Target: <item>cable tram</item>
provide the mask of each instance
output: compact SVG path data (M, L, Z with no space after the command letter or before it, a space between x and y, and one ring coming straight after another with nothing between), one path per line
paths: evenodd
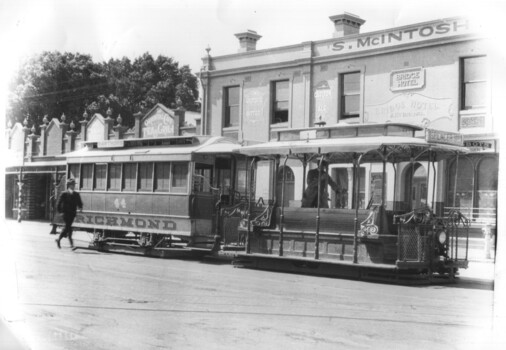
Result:
M445 215L443 189L447 161L467 152L460 134L437 131L407 124L389 123L383 124L342 125L277 131L275 140L261 144L242 147L237 151L248 157L248 200L242 213L239 230L245 238L245 251L236 255L235 266L254 268L412 283L440 279L453 280L459 268L468 268L469 220L456 209Z
M241 196L234 188L235 169L241 158L232 152L239 146L235 141L222 137L194 136L171 137L150 139L129 139L102 141L87 141L83 149L67 154L67 176L75 178L85 209L76 216L73 228L93 233L93 240L89 247L101 251L121 252L160 257L198 257L209 253L221 240L218 216L220 208L234 203ZM55 216L54 223L61 225L59 216Z

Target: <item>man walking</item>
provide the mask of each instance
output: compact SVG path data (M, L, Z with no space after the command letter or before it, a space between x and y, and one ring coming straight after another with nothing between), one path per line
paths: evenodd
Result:
M72 232L72 226L78 207L81 212L83 206L80 195L75 190L75 180L71 178L67 180L67 190L61 193L57 203L57 210L61 215L65 224L64 228L56 241L58 248L61 248L60 242L63 237L68 237L71 247L73 247Z

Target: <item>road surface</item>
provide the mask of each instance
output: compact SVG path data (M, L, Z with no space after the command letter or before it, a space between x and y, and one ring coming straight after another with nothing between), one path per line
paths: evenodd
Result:
M169 260L69 249L67 240L62 240L62 250L57 249L47 223L6 221L2 236L2 303L0 309L10 329L30 349L317 349L464 349L501 348L492 337L493 285L486 274L471 278L463 276L457 284L414 287L234 268L228 262ZM76 244L83 246L89 237L86 233L75 233Z

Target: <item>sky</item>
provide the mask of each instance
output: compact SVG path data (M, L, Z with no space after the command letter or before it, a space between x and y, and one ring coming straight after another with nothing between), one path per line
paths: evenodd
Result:
M359 16L366 21L360 31L364 33L443 18L458 16L477 17L479 21L497 32L505 32L503 25L506 4L506 0L340 0L174 0L4 0L0 1L0 119L5 108L7 82L25 57L45 51L77 52L91 55L96 62L127 56L132 59L148 51L155 57L161 54L172 57L182 65L189 65L194 73L199 72L207 46L211 49L210 54L214 56L236 53L239 46L238 39L233 35L251 28L263 37L257 42L257 50L331 38L334 28L329 16L348 12Z
M289 45L307 41L331 38L334 27L328 16L349 12L366 20L360 32L367 32L447 17L496 13L499 8L505 9L505 1L477 0L472 1L392 0L373 1L369 0L251 0L247 1L229 0L121 0L38 0L0 0L0 41L3 51L9 53L8 57L2 57L2 66L6 71L16 69L19 60L28 55L48 50L68 51L89 54L97 61L124 57L135 58L148 51L154 56L161 54L172 57L182 65L188 64L193 72L198 72L207 46L211 48L210 54L215 56L237 52L238 41L233 34L249 29L257 31L262 37L257 44L257 49Z

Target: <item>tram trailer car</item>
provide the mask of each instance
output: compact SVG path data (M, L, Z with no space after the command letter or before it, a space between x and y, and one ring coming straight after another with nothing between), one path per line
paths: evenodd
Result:
M83 203L83 211L77 214L73 228L93 233L93 241L88 248L103 251L137 254L158 257L179 258L203 256L219 246L222 240L218 217L220 208L232 205L240 195L234 189L235 166L238 156L231 152L239 146L232 140L222 137L194 136L181 136L156 139L132 139L86 142L84 149L67 154L67 176L75 178ZM57 214L53 222L60 226L64 223Z
M458 161L458 157L469 152L462 145L462 135L421 128L413 125L388 123L324 127L296 130L278 131L277 140L262 144L240 147L239 152L249 157L249 170L248 201L238 229L245 237L245 251L237 255L234 262L235 266L254 268L406 283L425 283L433 281L453 281L459 268L468 268L469 219L456 210L446 211L436 207L435 190L445 175L441 160ZM325 171L343 169L348 178L341 188L341 198L329 206L320 204L323 191L318 191L318 205L306 208L300 201L287 200L287 161L300 163L303 178L302 183L305 188L309 168L318 169L320 176ZM360 181L365 181L364 166L371 171L373 165L380 175L376 184L379 189L372 198L363 198ZM432 188L425 187L425 198L417 203L408 199L415 198L415 170L422 166L426 169L425 180ZM405 185L404 203L400 198L398 182L402 168L403 178L411 178ZM262 184L270 171L272 182L269 190ZM387 173L396 180L387 185ZM259 187L263 187L262 198L258 195ZM328 186L323 180L319 186ZM225 219L229 212L225 209ZM387 199L387 188L390 192Z

